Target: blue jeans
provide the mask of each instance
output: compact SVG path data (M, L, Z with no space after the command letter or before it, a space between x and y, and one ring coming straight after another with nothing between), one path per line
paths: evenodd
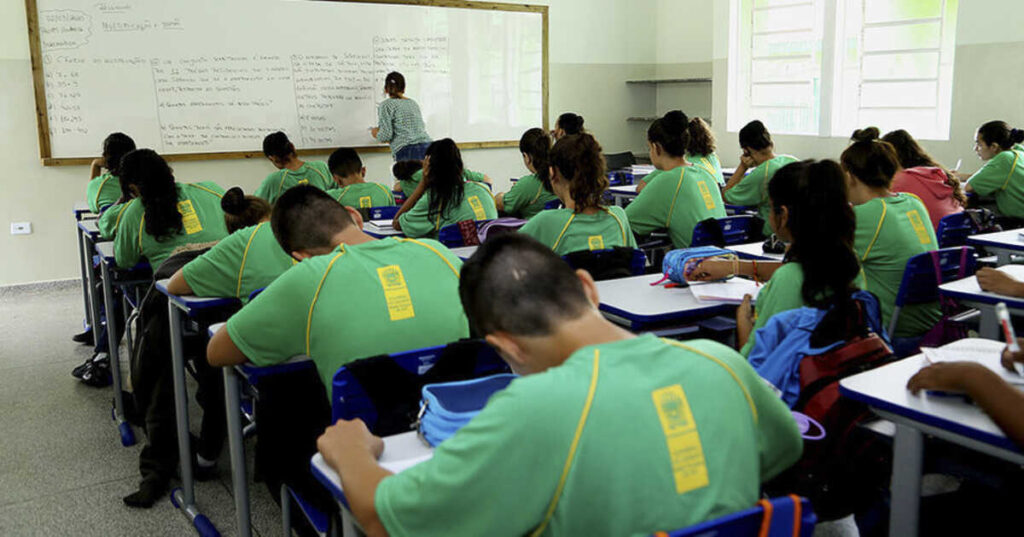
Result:
M423 160L425 157L427 149L431 142L425 142L425 143L406 145L399 149L394 155L395 162L407 160Z

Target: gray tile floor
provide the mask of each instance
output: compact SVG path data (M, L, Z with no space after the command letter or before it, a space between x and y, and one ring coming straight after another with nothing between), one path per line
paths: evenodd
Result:
M138 476L137 459L140 446L122 447L110 416L111 390L86 387L70 376L70 370L90 356L90 348L72 343L70 336L80 331L83 312L80 287L64 286L49 290L0 293L0 536L64 535L73 533L78 536L196 535L188 521L166 498L147 511L124 507L121 497L135 490ZM227 450L219 461L221 479L197 484L198 504L225 537L236 535ZM262 484L250 484L255 535L280 535L280 511Z

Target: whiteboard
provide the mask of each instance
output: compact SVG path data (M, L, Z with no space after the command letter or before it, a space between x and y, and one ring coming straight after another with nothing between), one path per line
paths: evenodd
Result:
M150 147L166 155L259 153L264 135L282 129L300 149L377 146L368 129L377 124L377 105L384 100L383 79L393 69L407 77L406 95L419 103L429 134L435 139L450 137L461 143L518 140L524 130L544 124L546 65L546 11L505 11L416 5L286 0L38 0L38 51L43 89L45 104L37 103L41 111L41 150L43 158L74 159L98 154L104 136L117 130L131 135L140 147Z

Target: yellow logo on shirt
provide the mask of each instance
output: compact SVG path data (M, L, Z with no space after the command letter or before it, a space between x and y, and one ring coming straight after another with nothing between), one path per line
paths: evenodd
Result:
M652 396L666 439L673 473L675 480L677 493L681 494L710 485L709 484L708 472L698 431L682 385L677 384L653 390Z
M308 184L308 180L306 179L302 179L297 181L297 185L306 185Z
M377 272L380 279L391 321L403 320L415 317L415 313L409 292L400 267L396 265L377 268Z
M372 200L370 196L364 196L359 198L359 208L372 208Z
M472 208L476 220L486 220L486 213L478 196L472 196L467 198L468 202Z
M588 246L590 250L603 250L604 246L603 237L599 235L593 236L588 236Z
M196 233L201 232L203 228L191 200L183 200L178 202L177 207L179 212L182 216L182 223L186 233L190 235Z
M912 210L907 212L907 216L919 240L923 244L927 244L931 242L931 237L926 228L920 215L917 210Z
M716 206L715 202L705 181L698 181L698 187L707 209L710 210L714 209Z

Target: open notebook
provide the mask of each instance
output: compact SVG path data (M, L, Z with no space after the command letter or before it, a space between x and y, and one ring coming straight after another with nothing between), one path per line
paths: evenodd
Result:
M393 220L387 219L383 219L379 220L371 220L367 223L367 227L376 231L390 231L394 230L393 224Z
M702 302L731 303L738 304L742 303L744 296L749 294L755 300L761 287L753 281L739 278L735 278L722 282L690 282L689 287L695 297Z
M932 363L960 361L969 361L978 363L995 372L1010 384L1024 386L1024 376L1005 370L1001 364L1001 354L1006 345L999 341L974 338L967 338L947 345L940 348L922 348L926 361Z

